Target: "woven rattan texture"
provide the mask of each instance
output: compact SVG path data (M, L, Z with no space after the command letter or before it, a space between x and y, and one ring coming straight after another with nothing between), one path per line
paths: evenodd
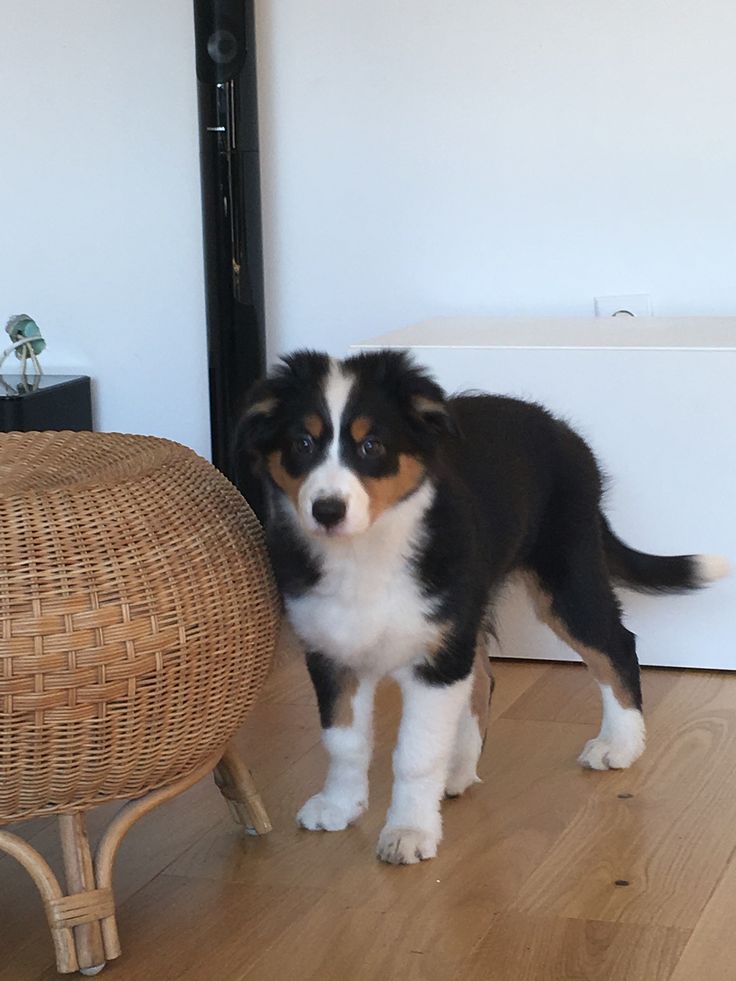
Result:
M260 525L237 491L211 465L183 446L154 438L92 433L0 434L0 824L42 813L83 809L107 799L134 797L178 779L221 748L247 715L267 674L276 640L278 602Z

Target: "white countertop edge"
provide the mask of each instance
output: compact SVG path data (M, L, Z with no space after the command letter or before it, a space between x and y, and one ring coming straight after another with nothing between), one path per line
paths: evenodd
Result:
M525 350L548 351L606 351L669 352L701 352L705 353L716 352L736 352L736 346L710 347L661 345L657 346L631 345L537 345L483 344L472 343L460 344L385 343L367 342L350 344L350 350L379 350L383 349L424 350Z
M407 348L422 350L458 349L463 350L519 350L678 351L706 351L723 352L736 351L736 317L629 318L619 323L614 318L441 316L427 319L366 337L352 347L356 349Z

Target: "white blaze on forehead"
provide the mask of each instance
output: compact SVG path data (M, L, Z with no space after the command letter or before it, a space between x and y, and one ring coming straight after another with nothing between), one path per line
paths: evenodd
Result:
M299 491L298 504L302 523L309 532L318 531L319 527L312 514L312 508L315 501L321 498L338 497L346 504L346 517L340 525L342 533L349 535L364 532L370 523L369 496L355 473L340 460L340 438L341 422L355 379L345 372L340 362L333 359L323 389L328 418L333 433L326 457L308 476Z
M343 366L339 361L332 359L330 365L330 369L324 384L324 396L333 433L332 441L329 450L329 456L337 460L339 455L341 420L355 379L343 370Z

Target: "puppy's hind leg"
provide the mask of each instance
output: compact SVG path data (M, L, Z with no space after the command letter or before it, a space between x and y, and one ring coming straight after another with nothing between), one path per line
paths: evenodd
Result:
M549 625L556 634L579 654L589 667L600 687L602 702L602 721L599 735L585 744L578 761L583 767L599 770L627 768L641 755L645 747L645 727L643 719L639 669L634 636L621 622L620 609L603 566L594 553L589 560L566 570L562 576L532 578L538 616Z

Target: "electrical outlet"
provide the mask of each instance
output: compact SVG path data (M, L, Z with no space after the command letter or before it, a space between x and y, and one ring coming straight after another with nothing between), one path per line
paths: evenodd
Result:
M600 296L594 298L595 314L598 317L625 316L651 316L651 298L649 294L635 294L631 295L620 295Z

